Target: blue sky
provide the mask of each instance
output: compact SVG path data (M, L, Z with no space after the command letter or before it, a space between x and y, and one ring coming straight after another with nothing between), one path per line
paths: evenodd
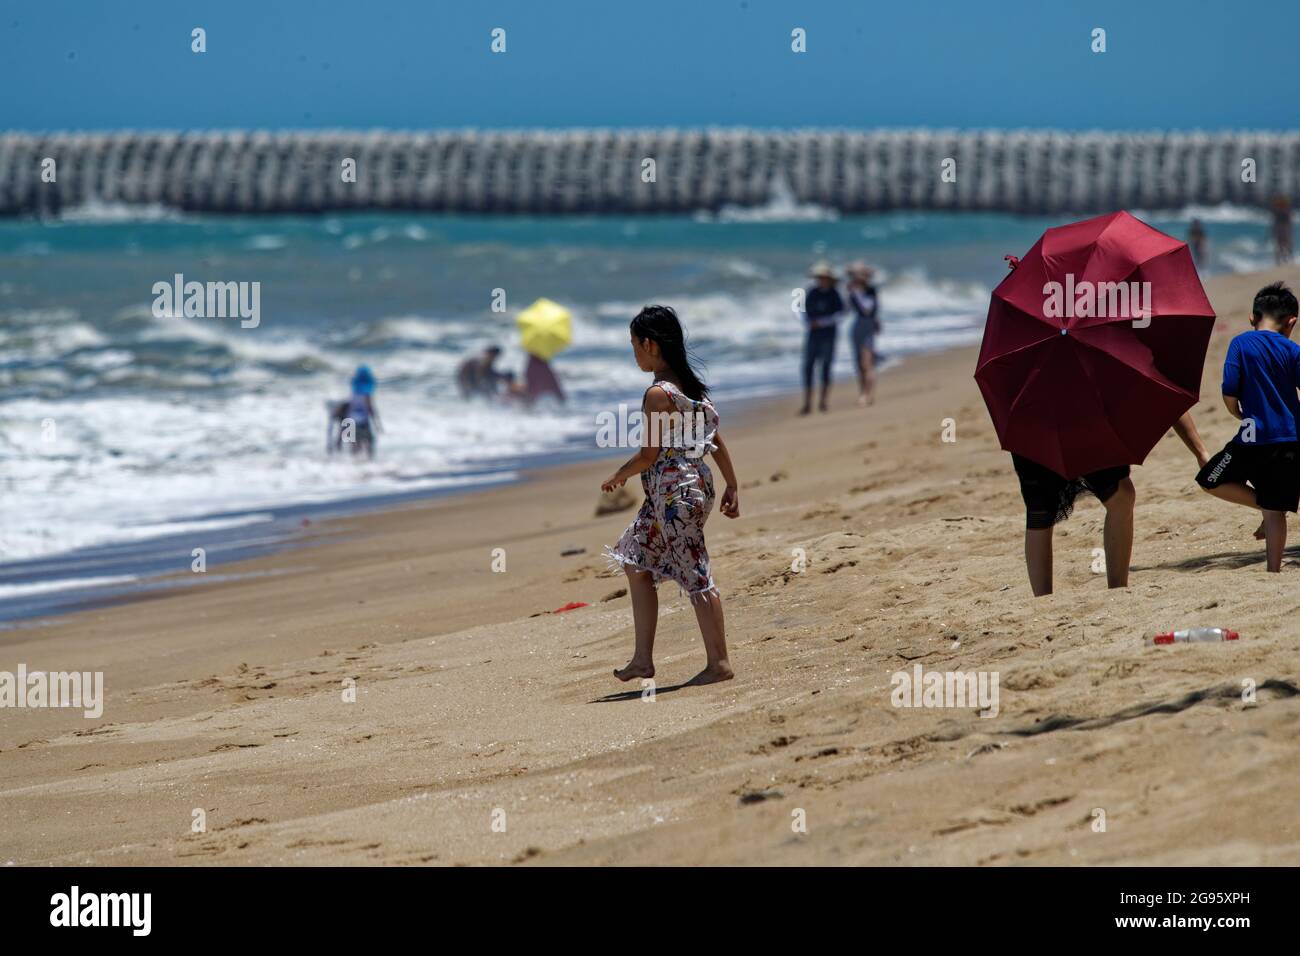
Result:
M1300 126L1300 2L1272 0L1251 4L1202 0L675 0L653 3L632 0L366 0L222 0L5 0L0 17L0 76L4 88L0 127L31 130L137 128L394 128L602 126L1047 127L1066 129L1280 129ZM190 52L190 30L206 28L208 52ZM1107 52L1092 53L1090 33L1096 26L1106 29ZM791 29L807 30L807 53L791 53ZM490 31L505 28L507 53L490 52Z

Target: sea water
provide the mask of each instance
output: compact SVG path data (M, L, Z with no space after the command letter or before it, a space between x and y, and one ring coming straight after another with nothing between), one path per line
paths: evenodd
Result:
M0 564L83 548L269 521L272 509L471 486L513 477L520 468L597 452L598 414L638 401L648 379L632 362L627 323L644 303L675 306L724 416L750 396L797 389L802 333L790 303L812 260L866 260L877 268L884 331L877 345L888 361L979 341L991 289L1005 274L1004 254L1021 255L1054 220L999 215L894 213L860 217L775 208L680 217L486 218L364 213L298 217L215 217L151 207L94 206L66 211L57 221L0 221L0 481L5 504L0 530ZM571 401L530 411L459 400L453 378L459 361L492 342L503 346L502 369L522 370L513 315L541 295L560 301L574 313L574 344L553 363ZM1210 233L1211 272L1268 265L1267 219L1249 210L1204 209L1138 215L1179 237L1193 214L1202 217ZM346 398L350 375L363 362L378 375L377 405L383 426L375 461L326 456L326 401ZM259 283L261 320L251 329L236 318L186 316L155 308L154 286L180 275L198 282ZM853 375L847 335L840 336L837 372ZM504 290L506 312L493 311L495 290ZM86 576L106 573L87 561Z

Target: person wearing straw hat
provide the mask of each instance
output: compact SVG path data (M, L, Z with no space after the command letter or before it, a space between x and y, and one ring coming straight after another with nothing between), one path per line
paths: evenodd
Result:
M844 303L836 287L837 277L829 263L823 261L815 264L808 273L816 283L805 291L804 316L807 331L803 357L804 402L799 414L806 415L811 412L814 372L819 364L821 382L819 408L823 413L827 411L834 355L838 316L844 311Z
M875 270L861 262L856 262L847 269L849 278L847 288L849 305L855 317L852 327L852 339L859 384L858 405L864 407L874 402L876 353L875 340L881 326L878 315L878 300L876 288L872 282Z

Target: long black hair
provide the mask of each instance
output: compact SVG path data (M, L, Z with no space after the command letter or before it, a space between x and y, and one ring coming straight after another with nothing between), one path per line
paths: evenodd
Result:
M681 324L674 310L669 306L651 305L643 308L631 322L629 331L639 339L655 341L659 346L662 356L676 378L682 392L692 399L698 401L708 399L709 387L697 374L688 356Z

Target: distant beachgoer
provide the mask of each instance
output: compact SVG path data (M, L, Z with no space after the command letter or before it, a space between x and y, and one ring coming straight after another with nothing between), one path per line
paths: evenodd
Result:
M465 359L457 369L457 384L462 398L481 397L495 397L503 383L508 387L513 378L510 374L497 370L494 365L502 353L499 346L491 345L478 354Z
M1261 289L1252 302L1251 329L1232 338L1223 367L1222 393L1225 406L1242 424L1234 438L1201 468L1196 480L1206 491L1220 499L1262 511L1264 518L1255 536L1265 541L1267 571L1280 572L1286 541L1286 512L1295 513L1300 505L1300 388L1300 346L1290 340L1300 308L1294 293L1280 282Z
M848 270L849 278L847 289L849 305L855 316L851 331L860 391L858 401L859 407L873 404L876 379L876 361L875 340L882 327L879 317L878 293L872 281L875 272L868 266L860 262L852 265Z
M675 581L692 601L706 650L706 667L690 681L693 685L729 680L733 674L728 658L721 599L713 579L702 529L714 502L714 481L704 456L711 452L726 482L719 509L728 518L739 517L738 481L727 449L718 431L718 414L709 399L709 389L689 363L682 328L672 308L647 306L632 320L629 333L637 366L655 377L643 400L642 448L600 486L607 493L623 486L628 479L639 474L646 499L634 520L607 555L627 573L634 619L635 649L629 664L613 673L621 681L654 677L653 650L658 612L657 583L666 578Z
M342 413L338 420L339 427L336 448L341 446L342 442L350 437L353 445L353 455L364 450L371 460L375 455L375 430L379 425L379 418L373 395L377 381L368 365L362 365L357 368L351 382L352 395L345 403L341 403L338 412Z
M838 317L844 310L844 303L836 287L837 275L828 263L820 262L811 267L809 274L815 279L815 285L805 291L804 314L807 332L803 360L804 403L799 414L808 415L811 410L815 367L820 366L820 392L819 411L827 412L836 338Z
M565 400L564 392L554 371L548 362L534 355L530 354L525 365L521 395L526 404L531 405L543 398L550 396L562 404Z
M1206 233L1200 219L1194 218L1190 222L1187 238L1188 245L1195 264L1198 268L1203 268L1205 264Z
M1272 200L1272 232L1275 249L1275 260L1277 264L1285 264L1290 262L1292 258L1293 227L1291 206L1288 198L1279 194Z

